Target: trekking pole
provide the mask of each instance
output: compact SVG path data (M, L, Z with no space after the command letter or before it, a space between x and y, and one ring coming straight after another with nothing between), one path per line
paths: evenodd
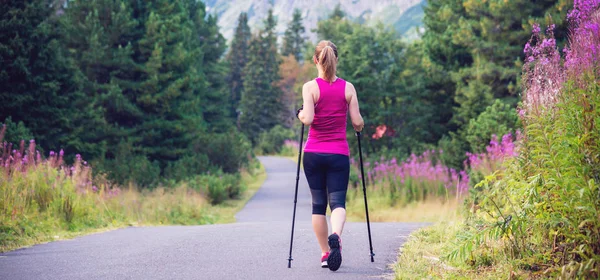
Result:
M374 256L372 244L370 225L368 210L367 196L366 192L365 181L362 152L360 138L361 140L361 134L360 132L356 132L356 134L358 141L359 154L361 170L361 176L363 188L364 200L366 213L366 217L368 233L369 240L370 254L371 262L374 262Z
M300 141L299 146L297 173L295 191L294 202L294 206L292 224L291 235L290 244L290 248L288 262L288 268L291 268L291 261L293 260L292 255L292 250L293 240L295 221L296 210L298 191L300 164L302 151L302 147L304 131L304 124L302 124Z

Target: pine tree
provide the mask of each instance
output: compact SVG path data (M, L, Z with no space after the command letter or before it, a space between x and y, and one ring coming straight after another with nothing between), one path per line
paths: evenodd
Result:
M159 161L163 167L169 162L175 161L188 153L192 140L196 138L204 126L201 113L201 102L198 92L206 91L206 84L201 71L195 63L199 61L202 54L200 50L192 47L193 24L182 1L155 0L150 3L151 11L148 17L145 36L139 43L141 55L147 58L144 68L144 74L137 93L136 104L144 113L143 121L136 127L136 133L143 153L147 155L150 159Z
M396 98L391 100L388 120L386 122L390 128L395 130L395 137L392 144L407 155L413 153L420 153L425 145L435 145L452 127L448 124L452 113L453 97L448 95L445 87L446 75L442 68L430 62L424 54L423 43L418 41L407 47L398 60L399 64L392 74L391 86Z
M277 49L277 40L275 32L276 22L271 9L265 22L265 28L251 40L248 56L248 62L244 70L244 89L240 106L240 116L238 122L241 129L255 145L258 137L261 132L270 130L274 126L283 122L283 113L284 107L282 103L282 91L276 84L280 80L279 73L280 58Z
M255 144L260 133L266 129L267 125L264 121L266 115L271 115L262 109L263 103L261 99L270 88L269 78L264 70L265 66L264 60L265 50L262 46L262 38L258 34L251 39L249 47L248 60L247 64L243 72L244 80L242 97L240 103L240 109L238 123L240 130Z
M226 45L224 37L219 33L218 20L214 15L206 15L206 9L204 4L196 0L188 0L187 6L193 26L193 30L194 38L199 39L192 41L193 47L202 51L202 59L194 64L204 75L206 82L206 90L197 91L202 103L202 114L204 121L210 131L223 132L227 131L233 127L233 117L228 107L231 102L231 97L227 92L226 75L227 71L225 63L221 61Z
M270 79L270 82L273 83L280 80L279 73L279 66L281 62L278 51L277 42L277 37L276 30L277 22L273 14L273 10L269 10L267 18L264 22L265 27L262 31L262 35L263 39L261 41L262 47L266 50L265 57L265 70Z
M281 52L282 56L294 55L296 61L303 61L302 53L305 43L306 38L304 36L305 29L302 22L302 15L300 9L295 9L292 20L289 24L285 32L283 40L283 44Z
M282 60L278 51L276 28L277 23L272 10L269 10L267 18L265 21L265 29L262 33L265 35L262 43L263 47L267 51L265 55L265 71L269 78L269 91L265 93L261 99L264 103L264 109L272 115L268 116L265 116L267 120L265 130L269 130L276 125L284 123L286 119L285 105L283 103L283 92L278 85L278 83L281 79L279 71Z
M133 130L132 126L142 120L143 112L135 105L135 95L131 93L131 88L135 87L137 77L142 74L139 65L133 60L134 54L133 44L137 44L140 38L135 32L139 26L139 22L133 18L131 6L125 0L92 0L88 1L68 1L61 20L61 24L65 30L63 41L85 77L84 90L88 99L101 108L106 125L99 134L93 136L109 147L115 147L124 138L129 137ZM116 150L106 149L105 157L114 158Z
M425 53L432 62L443 67L447 71L453 71L472 63L472 58L467 47L458 44L454 39L456 30L448 26L454 24L466 13L461 1L441 0L428 1L424 9L425 15L423 21L426 30L423 36L423 45Z
M346 17L346 13L341 9L341 6L339 2L335 7L331 14L329 18L332 19L340 19Z
M244 81L243 72L248 60L249 43L251 39L250 27L248 25L248 20L247 13L240 13L238 20L238 24L228 53L226 59L229 67L229 71L227 77L227 82L230 88L231 104L231 116L239 117L237 113L243 90L243 85Z
M353 27L358 25L352 23L346 16L345 12L341 8L340 4L337 4L333 12L329 16L326 20L322 20L317 23L317 33L319 40L328 40L333 42L337 45L343 43L346 34L349 34L353 32Z
M57 150L63 148L69 153L82 152L86 155L96 155L101 153L101 146L94 142L86 140L87 135L95 130L102 121L101 117L93 107L93 103L86 99L82 91L82 77L70 58L65 54L65 50L61 44L60 37L63 32L56 19L56 11L51 0L31 0L27 1L3 1L0 17L0 59L3 63L0 73L0 120L4 120L11 115L13 122L22 122L31 132L40 146L46 149Z

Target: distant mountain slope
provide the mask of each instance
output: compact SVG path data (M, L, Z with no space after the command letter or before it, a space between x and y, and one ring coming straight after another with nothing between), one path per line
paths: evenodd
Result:
M421 2L411 7L404 12L401 16L393 25L396 31L403 37L409 40L417 39L420 35L419 33L423 26L424 8L427 4L426 0L422 0Z
M230 41L237 23L238 16L242 12L247 12L249 16L249 24L253 31L262 26L262 22L271 7L278 21L277 32L283 34L295 8L299 8L303 13L307 35L311 40L316 41L316 34L310 31L316 28L318 20L325 18L331 13L338 2L346 14L351 18L367 24L374 24L380 21L389 26L393 27L398 31L400 36L413 39L417 36L415 30L422 26L423 6L427 4L425 0L341 0L335 1L285 0L206 0L207 9L209 13L216 14L219 18L219 25L224 36Z

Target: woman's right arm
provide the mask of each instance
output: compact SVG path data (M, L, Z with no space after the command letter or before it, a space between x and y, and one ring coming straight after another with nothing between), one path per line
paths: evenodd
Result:
M314 99L311 87L311 81L304 84L302 91L303 101L303 109L298 112L298 117L303 124L309 126L311 125L314 119Z
M353 126L355 131L361 132L364 126L364 121L360 113L358 100L356 91L353 85L348 82L346 88L346 98L349 105L349 112L351 120Z

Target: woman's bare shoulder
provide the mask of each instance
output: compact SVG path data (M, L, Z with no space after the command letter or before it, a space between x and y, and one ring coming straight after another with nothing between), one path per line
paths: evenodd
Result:
M303 89L311 89L318 88L318 84L317 84L316 80L312 79L314 80L311 80L307 82L303 85Z
M351 82L346 81L345 94L347 102L349 103L352 97L356 95L356 90L354 86Z
M346 82L346 91L354 92L356 91L354 86L351 82L347 81Z

